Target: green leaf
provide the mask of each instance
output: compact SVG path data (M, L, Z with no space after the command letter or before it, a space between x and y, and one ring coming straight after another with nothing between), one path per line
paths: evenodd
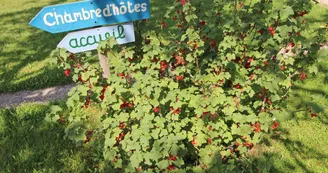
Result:
M136 168L140 166L139 165L142 160L142 158L141 153L135 153L137 152L133 153L131 157L130 158L131 163L132 167Z
M169 161L167 160L163 160L159 162L158 162L157 166L162 170L163 169L167 169L167 168L169 165Z
M225 107L224 107L222 111L227 115L232 115L233 113L236 109L235 107L231 106L227 106Z
M317 74L319 70L318 69L316 65L313 65L308 68L310 74L311 73Z
M170 90L172 90L178 88L179 84L177 82L171 81L168 86Z
M72 124L65 129L65 130L66 138L67 136L70 140L81 141L82 141L86 139L85 132L86 134L86 130L83 123L81 122L76 122Z
M288 6L283 9L279 11L281 12L279 13L280 15L280 19L283 21L287 20L289 16L293 15L294 13L293 9L291 8L293 7Z
M273 110L272 113L274 118L278 120L279 121L286 121L290 119L291 118L291 114L287 112L278 110Z

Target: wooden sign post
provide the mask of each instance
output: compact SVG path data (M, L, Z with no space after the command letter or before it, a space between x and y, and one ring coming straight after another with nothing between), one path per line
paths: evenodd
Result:
M31 21L30 25L52 33L57 33L76 30L98 26L121 23L150 18L150 5L149 0L88 0L77 2L44 7ZM105 41L109 36L114 36L119 44L122 44L135 41L135 39L133 23L128 23L126 24L121 24L113 26L106 26L98 28L69 33L57 46L61 48L65 48L72 53L77 53L96 49L100 41ZM109 69L108 58L99 52L98 53L100 64L103 71L103 76L108 79L109 76Z
M103 77L107 79L109 78L110 74L109 67L110 69L108 61L108 57L107 56L102 54L99 52L98 51L98 56L101 68L102 68L103 73Z

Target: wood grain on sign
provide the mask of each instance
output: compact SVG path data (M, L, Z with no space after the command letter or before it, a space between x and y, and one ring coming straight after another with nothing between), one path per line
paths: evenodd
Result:
M99 42L102 41L106 40L107 38L111 36L115 37L118 44L123 44L135 41L134 26L132 22L131 23L121 24L112 26L108 26L92 29L74 32L70 33L59 43L57 47L62 48L66 48L69 52L76 53L92 50L97 49Z

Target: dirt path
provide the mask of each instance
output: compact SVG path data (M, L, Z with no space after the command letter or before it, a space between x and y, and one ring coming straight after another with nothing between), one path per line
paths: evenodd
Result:
M61 100L66 99L67 97L67 93L76 85L72 84L71 85L59 86L44 89L32 91L22 91L14 93L8 94L0 94L0 108L11 107L16 106L22 103L34 102L39 103L46 103L50 101Z
M324 4L328 5L328 0L317 0L318 2Z

